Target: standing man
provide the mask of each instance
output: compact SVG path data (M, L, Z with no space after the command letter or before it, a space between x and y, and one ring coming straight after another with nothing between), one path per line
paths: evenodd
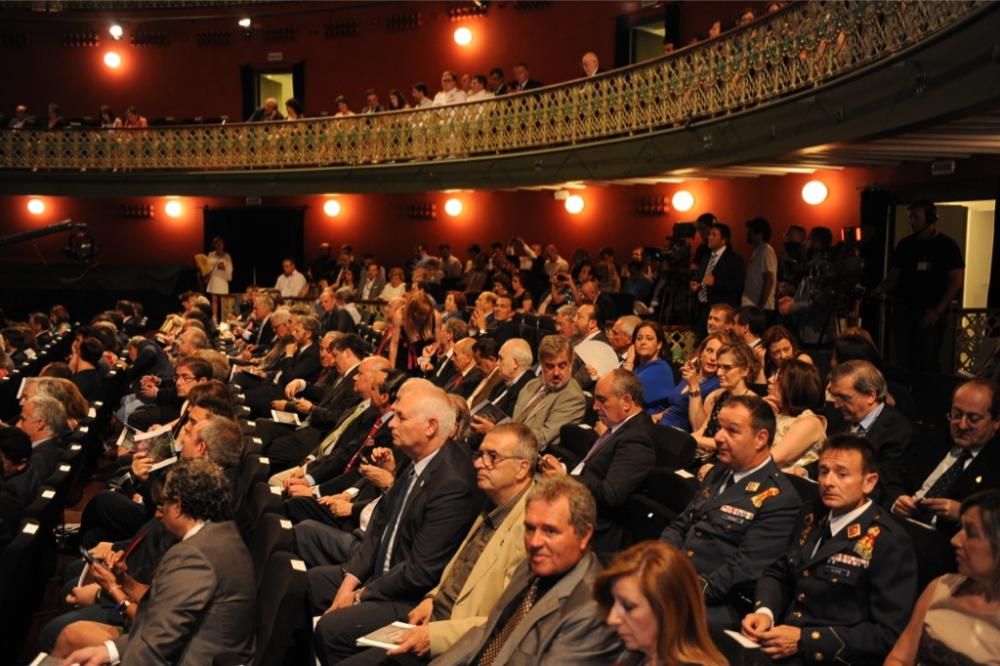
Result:
M889 294L893 304L892 323L894 353L896 365L926 372L940 372L938 359L950 305L963 287L965 262L955 241L936 230L937 214L935 205L928 201L917 201L908 208L909 220L913 233L899 242L891 259L889 272L879 289Z
M709 624L716 629L735 628L748 611L756 582L785 550L802 502L794 488L771 458L770 449L775 429L775 416L771 408L757 396L731 396L719 412L720 429L715 436L718 462L706 476L699 490L688 506L663 532L661 539L680 549L690 558L700 577L707 606Z
M739 307L744 287L744 266L742 258L730 249L731 231L727 225L717 222L709 230L707 239L708 255L704 257L697 270L695 279L690 282L690 287L696 298L696 314L694 323L698 331L705 331L707 315L711 305L725 303L735 308Z
M904 529L868 497L879 481L872 445L865 439L848 435L837 435L826 441L819 455L819 483L821 504L806 507L799 518L787 551L756 584L755 611L743 618L742 629L770 658L802 663L882 663L909 620L917 596L917 567L913 543Z
M747 272L741 305L755 306L764 312L769 323L774 322L777 269L777 255L769 242L772 234L771 226L766 218L758 217L747 221L748 241L753 250Z
M592 598L592 585L601 568L600 561L589 549L597 512L594 500L582 483L566 477L540 479L527 496L524 523L524 545L528 558L515 572L509 584L483 625L469 630L448 650L432 662L433 666L534 666L538 664L563 664L577 666L597 666L612 663L621 647L614 633L600 617Z

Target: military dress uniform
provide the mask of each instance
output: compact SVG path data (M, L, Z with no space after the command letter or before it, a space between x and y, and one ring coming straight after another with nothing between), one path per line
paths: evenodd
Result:
M917 595L917 564L912 542L905 529L891 518L886 510L872 502L868 508L835 535L829 536L829 510L819 502L804 508L796 527L795 536L785 555L769 569L757 584L755 608L767 608L774 616L774 624L801 627L799 653L781 663L803 663L881 664L909 620Z
M777 560L786 549L802 504L798 492L770 458L764 466L738 481L725 465L716 465L707 475L701 487L686 509L663 532L661 539L679 548L690 559L701 579L708 608L708 619L713 628L734 628L752 606L754 586L765 570Z

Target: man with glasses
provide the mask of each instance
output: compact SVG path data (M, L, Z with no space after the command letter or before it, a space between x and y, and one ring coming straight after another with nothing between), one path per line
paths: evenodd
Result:
M829 381L829 392L832 397L834 407L840 414L844 422L839 427L832 423L827 430L830 434L841 432L863 437L871 443L876 455L880 474L879 484L871 496L875 501L885 506L891 506L893 498L906 493L902 484L905 457L912 438L912 427L908 419L886 403L888 392L886 380L876 367L865 361L855 360L839 364L831 371Z
M444 71L441 78L441 82L442 90L436 94L432 102L433 106L443 106L452 104L461 103L466 101L466 93L457 86L457 75L451 71Z
M445 569L440 581L408 615L408 622L417 626L395 638L399 646L389 652L391 663L419 664L439 655L450 647L468 630L482 625L509 582L513 571L526 559L523 545L525 500L533 481L538 455L537 441L529 429L522 424L508 423L495 428L473 454L477 485L489 500L456 553ZM372 649L340 663L344 665L379 664L386 661L386 650Z
M931 455L911 456L906 481L907 493L898 496L891 502L892 512L897 515L933 524L941 531L951 534L957 530L961 503L969 496L981 490L1000 488L1000 441L997 436L1000 429L1000 387L992 380L974 379L961 385L954 391L948 415L950 442L943 458L938 450Z
M176 373L173 382L165 381L158 383L154 381L144 381L141 395L153 403L144 405L135 410L129 420L128 425L139 431L147 431L154 426L171 422L179 418L182 406L191 388L212 379L212 366L204 359L192 356L180 358L177 364Z

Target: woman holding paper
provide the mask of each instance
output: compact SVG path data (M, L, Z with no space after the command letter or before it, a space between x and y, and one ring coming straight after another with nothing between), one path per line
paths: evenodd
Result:
M675 386L673 372L669 365L661 356L666 341L662 327L652 322L644 322L634 329L631 348L627 351L623 368L634 372L643 385L643 401L647 412L652 414L663 410L668 404L668 399Z
M606 569L599 575L594 584L594 597L608 625L615 629L627 649L614 663L619 666L687 665L723 666L729 663L713 643L709 635L702 584L690 560L673 546L660 541L645 541L617 554Z
M232 279L233 267L231 256L225 250L224 240L220 237L215 237L212 242L213 250L208 256L211 271L207 276L206 292L211 296L213 317L219 320L220 295L229 294L229 283Z
M667 398L667 409L653 416L653 421L665 426L673 427L691 433L692 427L689 415L689 404L692 395L708 395L719 387L719 378L717 372L717 357L719 350L730 340L725 334L713 333L702 340L693 356L687 360L681 370L684 381L677 384Z

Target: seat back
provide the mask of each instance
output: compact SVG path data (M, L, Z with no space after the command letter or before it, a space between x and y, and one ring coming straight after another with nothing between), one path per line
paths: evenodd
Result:
M306 621L308 581L305 564L289 552L280 551L272 554L266 563L261 587L258 592L258 613L257 642L253 666L283 666L287 664L308 664L308 651L311 644L309 628Z
M797 492L803 504L812 503L819 501L820 497L818 484L810 479L794 474L785 474L786 479L789 480Z
M922 591L931 581L943 574L957 571L957 565L955 552L950 543L949 537L938 530L913 520L907 519L898 519L913 541L915 551L918 555L917 562L918 572L918 591Z
M26 519L18 532L0 555L0 628L0 653L12 659L21 653L33 615L41 600L44 591L45 579L41 565L41 524L33 519Z
M658 426L654 429L655 435L654 446L656 454L656 467L672 467L678 469L687 469L693 462L696 449L696 442L691 434L669 426Z
M294 551L294 533L291 521L276 513L264 513L257 522L250 547L250 552L255 571L257 588L259 589L263 581L266 566L272 554L279 551Z

